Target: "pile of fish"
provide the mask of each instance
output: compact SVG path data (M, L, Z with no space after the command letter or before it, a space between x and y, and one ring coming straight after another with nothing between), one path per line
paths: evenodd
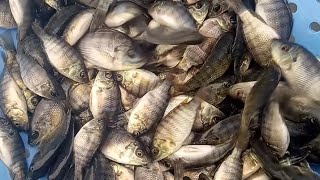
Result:
M308 162L320 163L320 63L315 56L302 46L289 41L293 23L292 16L286 0L185 0L181 1L163 0L22 0L0 0L0 28L9 29L0 35L0 44L4 52L4 67L0 80L0 107L3 112L0 117L0 158L7 167L13 180L36 179L45 176L49 179L103 180L108 179L129 180L213 179L217 180L298 179L320 179L319 175L310 168ZM29 168L26 162L26 152L18 131L28 132L28 143L38 149ZM12 43L11 28L18 28L17 47Z

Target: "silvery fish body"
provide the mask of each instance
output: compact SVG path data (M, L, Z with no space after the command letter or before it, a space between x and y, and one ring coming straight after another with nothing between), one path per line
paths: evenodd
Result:
M256 0L256 7L255 11L265 22L267 24L275 30L279 35L282 39L284 39L289 40L291 33L293 22L292 15L289 9L287 0Z

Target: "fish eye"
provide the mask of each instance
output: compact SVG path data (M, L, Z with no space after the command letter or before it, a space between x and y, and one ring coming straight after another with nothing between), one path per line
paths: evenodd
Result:
M140 134L140 132L136 131L134 131L133 134L135 136L139 136Z
M117 73L116 76L117 81L120 82L123 80L123 76L122 75Z
M196 3L195 6L196 9L200 9L203 5L201 1L200 1Z
M143 155L142 150L138 149L136 151L136 155L141 158Z
M229 19L232 24L236 24L236 17L234 16L230 16L230 18Z
M290 48L288 45L282 45L281 48L282 51L287 52L291 49Z
M34 131L33 133L32 131L31 138L33 139L37 139L39 136L39 132L38 131Z
M32 105L37 106L38 102L38 99L35 97L34 96L31 100Z
M134 58L135 57L135 53L134 50L130 49L131 50L128 50L127 54L130 58Z
M213 6L213 10L216 12L218 12L222 9L221 8L220 4L216 4Z
M154 156L156 156L160 153L159 152L158 148L153 148L152 151L152 155Z
M17 128L18 127L20 126L20 123L17 121L15 121L14 124Z
M51 96L56 97L57 95L57 93L53 90L51 90L50 93Z
M80 74L81 79L82 78L86 78L87 77L85 71L81 71Z
M207 144L208 143L206 139L200 139L199 143L202 144Z
M110 72L105 72L105 77L109 79L112 78L112 73Z
M243 95L243 91L239 89L235 91L237 92L234 94L238 97L242 97Z
M223 83L224 87L228 88L231 87L231 83L229 82L225 82Z

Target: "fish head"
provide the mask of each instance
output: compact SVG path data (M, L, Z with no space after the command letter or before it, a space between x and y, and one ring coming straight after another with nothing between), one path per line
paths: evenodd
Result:
M236 22L236 18L234 14L229 13L225 13L223 14L217 18L217 22L222 30L226 32L229 32L234 26Z
M35 128L31 128L30 132L29 130L28 139L28 143L33 146L38 145L40 142L40 132L39 130Z
M300 50L298 46L296 44L285 41L284 40L274 39L271 44L271 51L273 60L279 65L282 70L290 70L296 63L297 65L298 56L300 52Z
M14 126L21 130L27 131L29 127L28 122L28 117L27 113L20 109L12 108L7 113L8 118L11 120Z
M176 145L173 140L167 139L154 138L151 150L152 157L154 161L158 161L163 159L171 154L171 149L175 148Z
M42 96L47 98L49 99L56 100L61 99L61 100L66 98L64 91L60 85L54 80L53 82L54 84L48 81L47 83L43 84L39 87L41 92Z
M231 96L233 98L242 100L244 102L246 98L250 92L255 83L255 81L250 82L238 83L234 85L230 88L228 92L229 96Z
M114 56L114 60L116 61L120 61L125 67L123 68L128 69L138 68L142 66L147 62L145 57L143 56L142 49L141 49L137 47L132 47L124 45L121 45L115 48Z
M227 4L222 0L212 0L211 3L211 5L209 9L209 13L208 16L211 17L216 17L222 14L228 10L229 8L228 4Z
M73 80L77 82L83 83L87 83L89 82L89 78L88 73L84 64L79 62L74 64L70 67L70 68L68 72L69 77Z
M36 107L40 101L39 97L40 99L40 97L36 95L34 95L30 97L27 99L27 105L28 109L30 112L34 112L34 111Z
M135 143L131 143L130 146L132 147L127 149L130 151L131 151L130 156L130 164L135 165L145 165L151 162L151 159L150 159L146 150L142 144L140 142L136 141Z

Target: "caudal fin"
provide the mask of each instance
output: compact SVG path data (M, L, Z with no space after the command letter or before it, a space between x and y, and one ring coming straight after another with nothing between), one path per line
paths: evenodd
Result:
M240 14L246 10L247 10L246 6L242 3L242 0L225 0L225 2L229 7L231 9L236 13L239 15Z

